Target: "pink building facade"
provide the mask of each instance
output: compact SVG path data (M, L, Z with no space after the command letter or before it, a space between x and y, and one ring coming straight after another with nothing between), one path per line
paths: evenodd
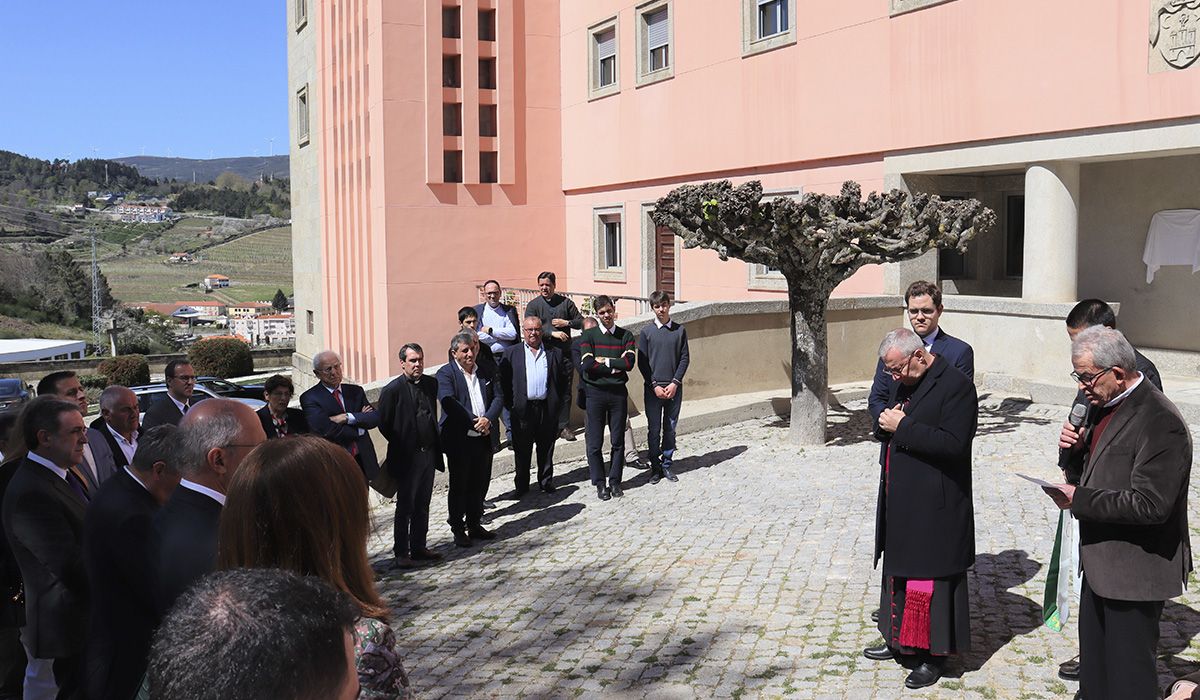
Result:
M910 263L863 269L837 289L837 295L895 294L914 278L938 278L950 293L1010 299L1011 313L1092 295L1122 302L1122 327L1136 344L1175 352L1200 353L1200 329L1177 321L1180 311L1200 298L1200 278L1171 267L1147 284L1141 259L1150 217L1160 209L1200 208L1200 67L1195 67L1195 12L1171 0L1016 0L1000 3L983 0L585 0L297 0L289 10L289 65L294 98L292 155L297 319L297 368L326 346L342 352L350 376L365 382L396 374L398 345L416 339L435 361L452 332L456 308L477 302L476 285L491 277L508 287L533 287L538 270L556 270L561 290L643 297L661 287L688 301L781 298L783 279L771 270L688 249L655 228L648 217L655 200L679 184L712 179L760 180L771 197L837 191L845 179L857 180L865 191L894 187L981 198L998 212L1001 224L964 256L931 254Z

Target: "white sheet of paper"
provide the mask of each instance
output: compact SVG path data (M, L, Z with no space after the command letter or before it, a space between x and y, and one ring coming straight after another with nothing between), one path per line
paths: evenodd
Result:
M1028 476L1017 472L1017 476L1042 487L1046 487L1058 489L1056 485L1037 478Z

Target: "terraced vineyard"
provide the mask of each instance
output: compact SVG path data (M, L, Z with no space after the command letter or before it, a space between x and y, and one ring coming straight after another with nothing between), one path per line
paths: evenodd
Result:
M291 227L283 227L260 232L198 252L199 262L192 264L166 264L167 255L155 254L114 258L100 263L116 298L127 304L142 302L209 301L239 302L256 301L269 301L278 288L290 295L292 287ZM231 287L206 295L199 284L205 276L216 273L231 277Z

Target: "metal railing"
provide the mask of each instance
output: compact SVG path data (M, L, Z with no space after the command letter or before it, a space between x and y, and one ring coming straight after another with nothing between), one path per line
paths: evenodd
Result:
M651 312L650 298L623 295L607 294L615 303L618 316L634 316ZM526 305L541 294L540 290L524 288L503 288L502 302L516 307L518 317L523 317ZM600 293L576 292L566 292L561 290L556 292L572 300L583 315L591 315L593 311L593 299ZM486 302L483 292L483 285L476 285L479 302ZM672 303L683 303L674 299Z

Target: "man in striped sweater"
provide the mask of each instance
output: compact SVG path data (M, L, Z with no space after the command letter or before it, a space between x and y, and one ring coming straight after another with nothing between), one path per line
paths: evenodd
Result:
M624 495L620 485L624 461L624 431L627 414L627 388L628 374L636 365L636 350L634 338L631 332L615 324L616 313L613 301L606 294L595 297L593 307L601 325L584 331L581 338L580 366L584 379L587 419L585 437L590 476L600 501ZM610 460L606 470L602 453L604 430L607 424L610 438Z

